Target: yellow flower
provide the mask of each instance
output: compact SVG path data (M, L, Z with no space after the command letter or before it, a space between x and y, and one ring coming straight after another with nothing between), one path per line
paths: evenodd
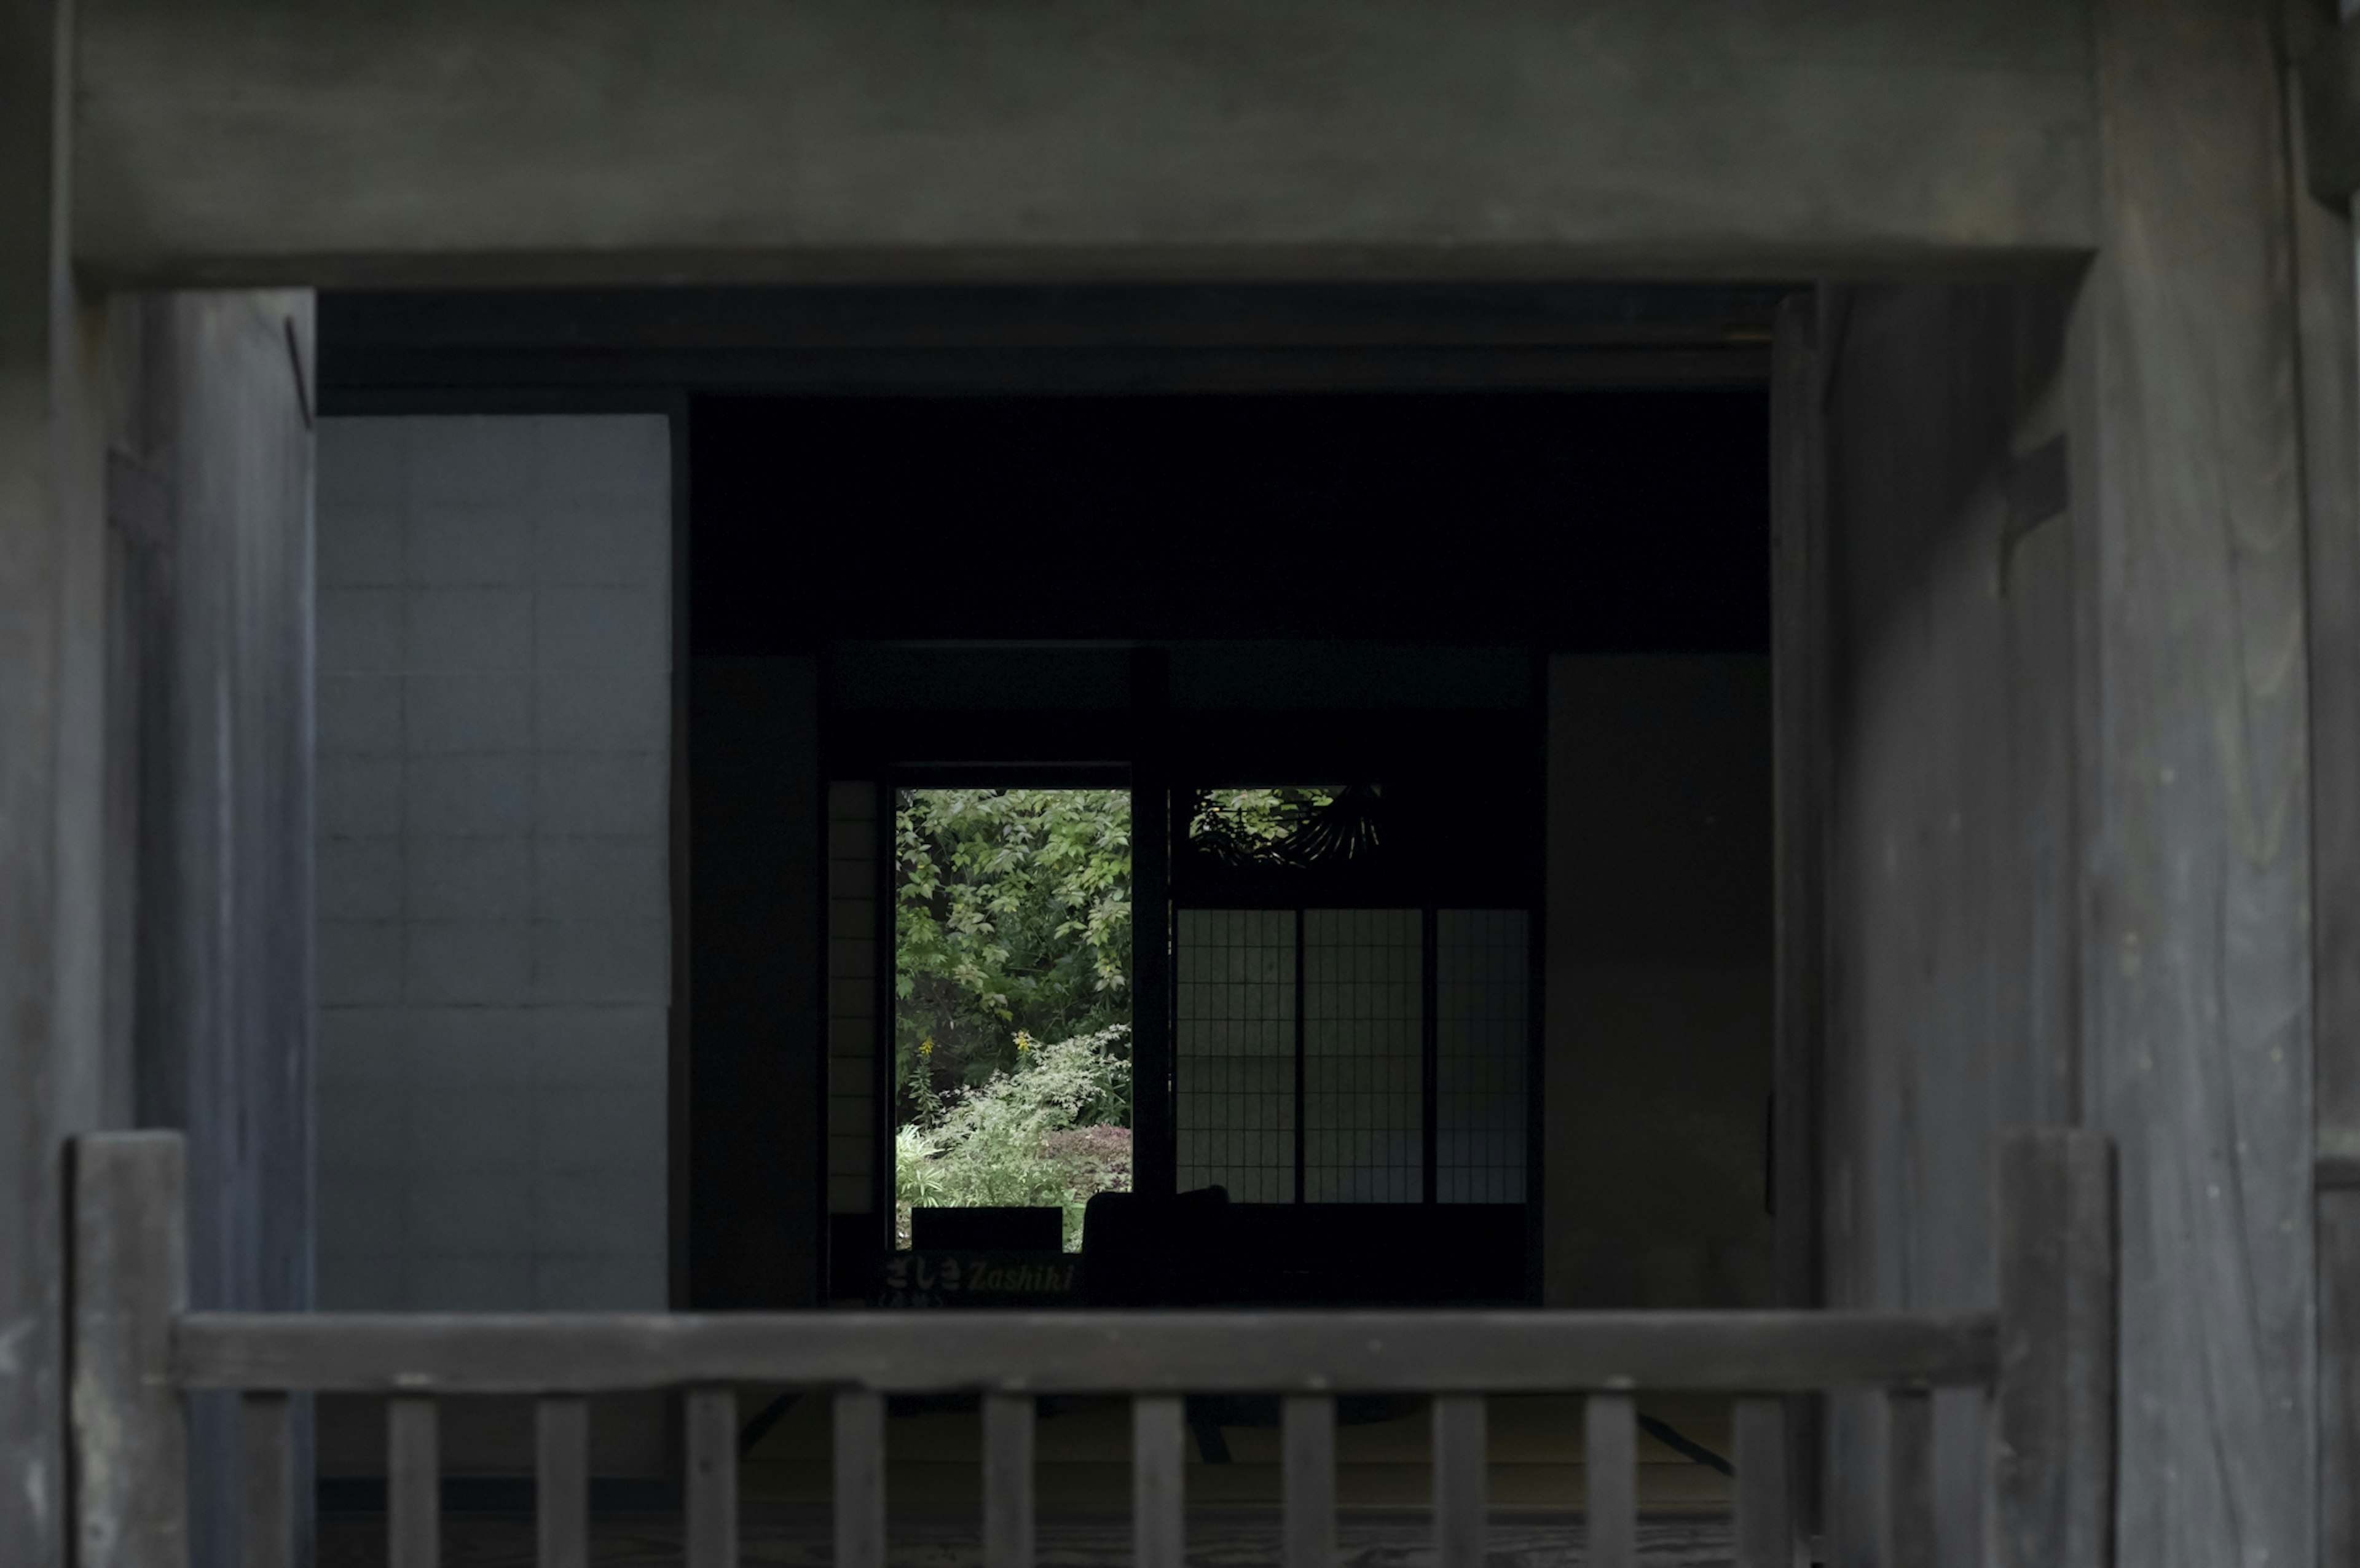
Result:
M920 1053L923 1056L930 1058L934 1049L934 1043L930 1038L923 1040L919 1048Z

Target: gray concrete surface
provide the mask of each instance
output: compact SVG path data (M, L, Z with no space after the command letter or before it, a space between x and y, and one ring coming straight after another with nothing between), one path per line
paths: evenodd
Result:
M1694 0L1502 0L1473 11L1431 0L1193 0L1147 6L901 0L683 7L644 0L484 7L456 0L311 8L259 0L193 9L164 0L90 0L82 9L76 253L104 276L145 280L638 280L790 277L1303 276L1707 272L1725 277L2062 257L2090 247L2096 165L2085 5L2073 0L1752 0L1741 5Z

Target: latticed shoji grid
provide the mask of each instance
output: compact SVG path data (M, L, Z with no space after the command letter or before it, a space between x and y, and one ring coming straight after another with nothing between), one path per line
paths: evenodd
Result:
M1524 910L1443 910L1437 920L1437 1198L1443 1203L1521 1203L1525 1198L1529 947Z
M1290 910L1182 909L1175 920L1175 1071L1178 1188L1185 1191L1218 1183L1238 1202L1292 1202L1295 1197L1295 914Z
M1310 910L1304 912L1305 1201L1414 1203L1423 1198L1423 940L1421 913L1414 909Z

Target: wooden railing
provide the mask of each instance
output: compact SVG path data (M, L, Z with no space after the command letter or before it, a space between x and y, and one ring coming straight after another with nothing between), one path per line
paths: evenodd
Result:
M1793 1568L1786 1395L1846 1388L1883 1389L1888 1410L1888 1557L1896 1568L1931 1568L1936 1560L1931 1389L1967 1386L1992 1395L1994 1559L2025 1568L2096 1568L2106 1562L2112 1466L2113 1263L2111 1152L2094 1135L2045 1131L2013 1140L2004 1157L2000 1312L1970 1315L1842 1312L1303 1312L963 1313L956 1335L924 1315L880 1313L439 1315L206 1313L185 1312L180 1145L169 1134L84 1138L76 1147L73 1407L82 1568L184 1568L187 1506L183 1392L224 1388L244 1394L245 1558L248 1568L293 1568L291 1394L312 1390L387 1397L390 1568L434 1568L440 1551L437 1399L489 1392L537 1396L539 1553L542 1568L583 1568L587 1557L587 1395L627 1389L684 1389L686 1562L690 1568L735 1568L738 1384L796 1385L833 1395L836 1568L882 1568L885 1544L885 1398L895 1392L972 1391L983 1408L984 1557L988 1568L1032 1568L1034 1399L1041 1395L1124 1394L1132 1399L1135 1560L1141 1568L1181 1568L1185 1395L1248 1392L1283 1396L1283 1556L1287 1568L1328 1568L1333 1550L1336 1395L1410 1392L1432 1397L1434 1526L1440 1568L1479 1568L1484 1556L1486 1395L1550 1392L1585 1395L1588 1563L1622 1568L1637 1563L1635 1390L1707 1390L1734 1394L1734 1557L1739 1568Z

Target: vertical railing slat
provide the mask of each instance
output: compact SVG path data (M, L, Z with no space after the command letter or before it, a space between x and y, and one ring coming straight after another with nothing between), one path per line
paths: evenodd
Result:
M886 1404L884 1396L867 1389L844 1389L835 1395L833 1417L835 1568L883 1568L886 1534Z
M1486 1403L1482 1395L1437 1395L1433 1401L1433 1475L1436 1541L1439 1568L1482 1568L1486 1521Z
M2080 1129L2045 1128L2013 1135L2002 1151L1998 1260L2001 1371L1993 1403L1994 1535L1992 1558L1997 1568L2103 1568L2114 1557L2112 1532L2116 1453L2114 1421L2117 1316L2116 1183L2114 1147L2105 1134Z
M589 1408L585 1398L552 1396L539 1399L536 1409L536 1518L539 1568L586 1568L588 1556L588 1454Z
M1183 1568L1185 1530L1184 1466L1185 1448L1184 1400L1176 1395L1141 1395L1133 1400L1134 1568Z
M1329 1395L1290 1395L1283 1402L1284 1568L1329 1568L1333 1552L1336 1480L1335 1465L1335 1402Z
M1032 1568L1034 1553L1033 1516L1033 1453L1035 1405L1032 1396L993 1393L983 1397L984 1568Z
M685 1422L687 1447L686 1502L687 1531L686 1568L738 1568L738 1415L736 1393L731 1388L693 1388L686 1397Z
M1628 1393L1593 1393L1585 1400L1584 1465L1585 1468L1587 1568L1636 1568L1637 1463L1634 1399Z
M1936 1568L1938 1551L1934 1500L1932 1398L1925 1389L1894 1389L1888 1394L1889 1443L1888 1504L1890 1560L1894 1568Z
M80 1568L176 1568L188 1559L188 1454L181 1397L169 1376L173 1318L186 1306L185 1167L179 1134L149 1132L83 1135L72 1145L70 1372L75 1554ZM0 1507L23 1507L24 1493L11 1491ZM24 1267L19 1258L0 1256L0 1269Z
M294 1568L294 1463L290 1398L282 1392L252 1392L241 1400L243 1464L242 1556L245 1568Z
M432 1398L397 1397L388 1402L388 1568L438 1568L440 1554L440 1477L438 1407Z
M1774 1397L1748 1397L1736 1399L1733 1413L1734 1480L1733 1562L1736 1568L1791 1568L1788 1482L1786 1461L1786 1419L1783 1400Z

